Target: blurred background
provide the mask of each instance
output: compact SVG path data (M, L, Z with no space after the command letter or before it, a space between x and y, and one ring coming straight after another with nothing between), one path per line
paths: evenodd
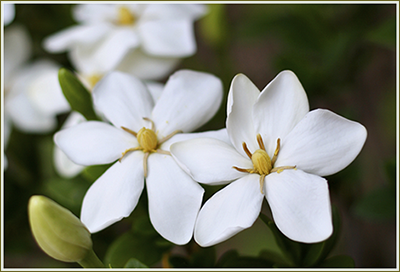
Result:
M225 128L226 108L226 98L232 78L238 73L246 74L261 91L281 70L290 69L297 75L307 93L311 109L325 108L347 118L361 123L367 128L368 137L362 152L351 165L339 173L328 177L332 203L338 208L341 219L340 239L334 250L335 254L346 254L354 259L357 268L394 268L398 257L396 219L397 166L396 159L396 103L397 99L396 80L396 4L209 4L209 13L194 24L198 49L196 54L183 60L177 69L190 69L212 73L223 80L225 96L218 114L207 124L197 131ZM100 167L91 169L72 179L61 178L54 171L52 135L62 126L67 114L58 117L58 129L48 134L29 134L13 129L5 153L8 160L8 167L4 172L2 205L4 211L2 215L4 236L4 268L77 267L77 265L59 262L47 256L36 244L30 232L27 214L27 204L30 196L37 194L46 195L78 215L84 194L94 180L104 169ZM73 70L66 54L49 54L42 47L43 38L75 23L71 15L71 5L61 4L15 4L15 20L6 28L16 24L26 27L33 41L32 60L43 57L54 60L62 66ZM231 248L236 248L241 255L255 256L263 249L279 252L269 229L258 219L253 227L216 246L216 250L219 255ZM123 240L129 241L129 236L122 237L129 229L148 222L144 219L147 211L146 197L144 193L138 207L131 216L92 236L95 250L100 259L110 258L110 244L114 247ZM219 188L206 187L205 200ZM137 242L131 242L127 247L142 246ZM176 246L173 251L180 252L183 247ZM264 202L263 212L268 213L268 207ZM193 242L184 247L197 247Z

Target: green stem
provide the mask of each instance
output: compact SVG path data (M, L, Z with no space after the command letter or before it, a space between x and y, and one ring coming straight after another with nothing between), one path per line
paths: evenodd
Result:
M85 258L78 262L83 268L105 268L105 265L102 263L93 250L92 251L91 249L85 257Z

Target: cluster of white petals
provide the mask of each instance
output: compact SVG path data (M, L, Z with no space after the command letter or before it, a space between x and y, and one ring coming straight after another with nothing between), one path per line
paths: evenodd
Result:
M97 232L129 215L137 204L146 182L150 219L154 227L164 238L177 244L184 244L191 240L204 189L180 168L169 153L169 146L175 142L198 137L212 137L228 141L226 130L201 133L189 133L207 122L218 111L222 98L222 82L217 78L209 74L181 69L170 77L161 93L156 91L151 93L144 83L135 77L121 72L111 72L98 82L92 92L95 109L105 117L108 122L96 121L87 121L58 132L54 137L55 142L73 162L83 165L93 165L114 163L89 189L84 198L81 213L81 219L91 232Z
M69 110L69 106L61 91L58 80L58 72L59 66L52 61L45 59L39 59L32 62L28 61L31 56L31 41L26 29L18 25L12 25L5 28L4 39L4 86L5 90L4 97L4 121L5 143L7 144L12 125L24 132L31 133L42 133L49 132L55 129L57 122L56 115Z
M232 82L228 99L226 127L231 143L226 143L217 139L199 138L176 143L171 146L171 153L181 167L197 181L204 184L228 184L209 199L200 210L196 223L194 238L202 246L210 246L226 240L254 223L260 213L264 197L267 199L276 225L286 236L293 240L308 243L320 242L328 238L332 232L331 206L327 181L321 177L333 174L341 170L351 163L362 149L367 135L366 129L362 125L339 116L329 110L319 109L310 111L306 94L296 75L289 71L283 71L261 91L243 74L237 75Z
M158 79L167 75L176 65L181 58L195 54L196 46L193 28L193 22L205 14L207 6L194 4L82 4L74 7L73 14L78 24L61 31L47 38L44 42L44 47L50 52L59 52L68 51L71 61L75 67L84 77L101 76L110 71L117 70L132 74L142 79Z

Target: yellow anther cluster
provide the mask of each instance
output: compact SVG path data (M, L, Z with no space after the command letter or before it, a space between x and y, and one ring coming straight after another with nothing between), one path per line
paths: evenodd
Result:
M117 23L121 25L130 25L134 24L135 20L136 20L134 15L132 14L128 8L124 7L120 7L118 11L118 21Z
M157 137L154 131L143 127L144 128L141 128L137 134L137 139L139 143L143 150L143 152L152 152L156 150L157 148L158 142Z
M140 151L144 152L143 162L144 176L147 177L147 159L151 153L157 153L162 154L171 155L169 151L166 151L159 148L163 143L171 138L176 134L182 132L177 130L168 135L162 139L158 140L155 130L155 126L153 121L148 118L144 117L143 119L151 123L151 129L143 127L136 133L136 132L125 127L120 127L125 131L131 134L137 138L139 146L133 147L128 149L123 152L119 160L121 162L123 158L127 153L136 151Z
M273 172L281 173L284 169L296 169L295 166L286 166L274 167L280 148L280 138L277 139L277 146L272 159L269 156L266 151L264 143L260 134L257 134L257 141L259 145L260 149L258 149L252 154L248 149L246 143L242 142L243 149L247 155L251 160L253 164L253 169L245 169L233 166L233 168L241 172L246 172L251 174L256 173L260 175L260 190L263 195L263 190L264 180L266 176Z
M251 158L253 165L254 169L258 174L263 175L268 175L270 172L272 168L272 165L271 160L266 151L262 150L263 149L258 149L253 153Z

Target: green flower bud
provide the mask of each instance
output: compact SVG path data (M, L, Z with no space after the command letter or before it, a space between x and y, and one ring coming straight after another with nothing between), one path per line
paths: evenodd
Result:
M50 256L55 259L66 262L79 262L92 253L92 245L91 234L78 218L68 210L46 197L42 196L32 196L29 201L28 207L29 219L32 232L39 246Z

